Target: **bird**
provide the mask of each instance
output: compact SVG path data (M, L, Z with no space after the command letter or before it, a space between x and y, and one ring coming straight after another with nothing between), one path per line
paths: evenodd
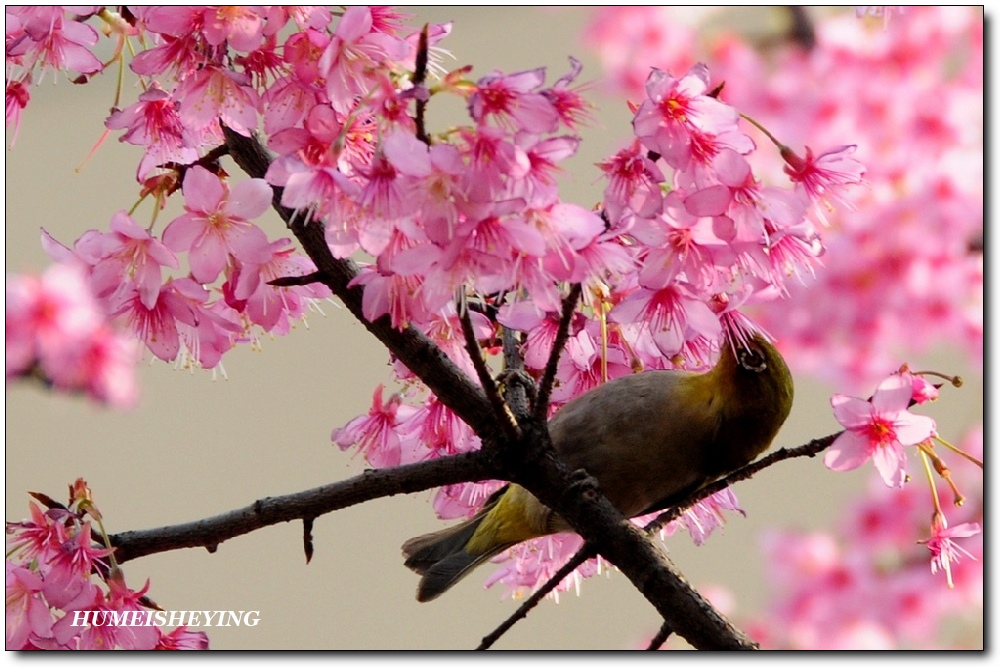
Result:
M762 333L753 332L722 345L717 363L708 371L650 370L611 380L564 404L547 423L552 444L560 458L572 469L583 469L594 478L609 501L627 518L669 508L707 484L750 463L768 448L791 410L794 391L792 375L780 353ZM402 547L406 567L421 575L416 600L423 602L437 598L479 565L513 545L536 537L573 530L568 523L523 487L511 482L494 493L473 517L457 525L407 540Z

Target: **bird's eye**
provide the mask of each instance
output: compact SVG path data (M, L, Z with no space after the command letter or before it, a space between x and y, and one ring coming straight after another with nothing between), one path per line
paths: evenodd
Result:
M739 352L739 362L742 367L747 370L759 373L767 369L765 357L755 350L744 349Z

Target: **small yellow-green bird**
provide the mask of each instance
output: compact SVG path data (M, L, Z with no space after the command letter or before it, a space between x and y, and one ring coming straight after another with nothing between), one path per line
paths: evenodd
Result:
M779 351L759 334L744 343L724 344L717 364L704 374L678 370L650 371L615 379L565 404L549 422L552 444L570 469L584 469L598 480L601 490L624 516L633 517L671 506L708 483L751 462L768 448L789 413L793 398L793 379ZM476 566L516 543L548 534L573 531L566 522L524 488L511 483L496 493L474 517L456 526L408 540L402 548L406 566L422 575L416 596L419 601L433 600L451 587Z

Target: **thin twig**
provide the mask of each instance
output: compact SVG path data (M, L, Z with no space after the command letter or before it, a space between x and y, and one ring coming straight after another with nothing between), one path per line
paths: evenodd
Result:
M537 397L535 401L534 412L536 419L543 421L547 419L549 399L558 367L559 358L569 336L569 330L576 307L577 302L582 292L582 285L577 283L572 286L562 304L563 308L556 336L540 383Z
M511 439L519 437L519 428L503 399L482 355L482 350L474 331L466 300L464 290L460 296L457 308L466 349L486 396L490 403L497 420L507 437Z
M828 448L841 433L841 432L815 439L804 445L790 449L784 448L777 450L769 455L701 488L682 502L660 514L652 521L645 526L645 530L652 534L680 516L685 510L704 499L721 491L735 483L749 478L765 468L784 460L797 457L807 456L812 457Z
M427 102L427 91L424 85L427 71L429 52L428 35L429 25L425 24L420 34L416 56L414 71L411 80L418 94L416 101L416 138L429 146L431 143L430 138L426 130L425 121Z
M277 278L267 282L268 285L276 287L301 286L324 282L324 276L320 271L315 271L308 274L295 276L285 276Z
M667 639L673 632L672 628L668 622L664 621L658 632L653 638L645 650L652 651L658 650L663 645Z
M303 518L303 547L307 565L310 562L314 552L313 530L314 518L310 516Z
M506 401L519 423L531 416L530 406L537 397L537 388L532 377L524 369L524 364L515 330L503 326L501 335L503 354L503 365L504 369L499 379L503 388Z
M562 567L537 590L522 603L516 611L488 635L484 637L476 650L485 650L489 648L518 621L526 617L529 612L564 579L583 563L596 555L596 550L585 544Z

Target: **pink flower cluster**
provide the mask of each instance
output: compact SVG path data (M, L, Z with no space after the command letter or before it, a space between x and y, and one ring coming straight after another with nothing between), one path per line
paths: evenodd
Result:
M560 199L556 179L561 163L575 154L589 107L576 83L581 65L571 59L569 71L550 85L543 69L466 78L468 67L442 74L434 59L419 77L416 68L448 33L451 26L427 26L425 36L403 26L403 16L387 8L350 7L338 14L317 7L159 7L121 9L16 9L8 26L8 88L16 92L41 69L74 69L92 43L78 38L68 50L38 46L40 31L26 27L45 20L55 26L98 20L116 45L114 60L124 62L137 40L144 46L127 64L144 85L136 102L113 111L105 125L144 152L136 173L144 195L154 195L156 211L180 186L185 212L161 229L119 212L107 231L89 230L70 249L44 239L55 260L83 268L101 304L158 358L214 368L237 342L255 342L259 331L283 335L326 290L316 285L273 287L270 279L311 273L311 263L255 224L271 203L273 187L282 187L281 202L307 221L322 221L334 256L369 255L354 283L363 287L363 314L424 332L473 377L455 306L456 293L480 307L470 314L477 339L494 355L500 325L524 333L523 355L530 372L538 373L551 351L564 283L584 283L585 298L559 366L553 409L609 378L644 369L709 366L725 337L753 328L738 309L779 298L795 288L788 279L811 276L824 249L812 218L861 180L864 169L846 145L803 157L782 146L787 168L780 186L766 183L755 171L760 154L727 89L721 93L704 63L643 73L642 100L634 106L634 141L599 165L606 183L602 205L594 211ZM339 447L356 447L373 466L394 465L477 448L476 436L395 364L403 391L386 399L379 387L370 411L332 434ZM262 128L268 148L278 155L264 178L231 184L210 154L223 142L220 123L245 136ZM467 104L469 123L429 135L424 111L438 95L457 95ZM494 485L442 490L434 504L443 517L469 515ZM566 546L544 543L517 561L516 587L541 578ZM720 507L739 508L728 496L696 510L682 521L700 541L717 522ZM14 95L7 122L16 124L27 97Z
M94 612L141 612L161 609L146 596L149 582L140 590L129 589L121 570L114 562L112 549L96 545L93 533L94 521L102 534L101 516L91 499L90 490L82 479L70 486L71 503L66 507L41 494L32 494L48 508L35 503L29 503L31 519L7 523L7 557L5 563L5 645L8 650L183 650L208 648L208 636L181 626L167 634L155 625L115 625L107 623L76 623L77 618L95 618Z
M930 523L928 539L915 540L913 535L928 534L927 509L932 499L927 487L911 483L897 490L874 479L865 496L845 514L840 538L822 533L773 532L766 539L764 545L774 602L765 615L754 618L748 627L755 639L771 649L850 649L939 648L945 640L950 646L975 648L980 645L975 636L953 636L946 639L941 630L945 618L981 619L983 596L983 568L970 566L982 561L984 545L980 527L983 517L982 497L956 508L954 520L961 522L949 528L942 516ZM957 485L981 487L981 472L969 462L952 469ZM982 428L970 431L961 444L963 451L982 457ZM972 561L952 571L951 564L961 558ZM927 568L926 553L930 550L933 567Z
M93 295L84 270L74 265L54 265L41 275L7 275L5 297L6 336L5 341L6 378L8 382L15 378L35 377L59 391L81 392L101 402L120 408L132 407L137 398L135 364L138 352L132 339L109 324L106 313Z
M761 323L777 336L793 369L810 370L843 386L865 387L895 367L898 356L912 356L936 341L962 344L973 363L982 363L982 253L969 252L983 231L983 11L977 7L920 7L894 15L890 22L859 20L852 11L829 17L812 10L816 41L807 49L788 38L763 51L734 31L692 24L665 7L600 9L589 27L586 40L600 52L613 86L631 96L641 95L646 63L684 70L695 53L711 63L717 82L725 81L723 96L737 108L763 122L786 148L777 152L762 151L757 167L768 180L778 179L782 168L821 204L814 209L818 220L825 221L823 269L803 285L789 284L789 297L754 311ZM814 183L808 165L829 171L830 184L858 175L845 150L799 158L787 146L857 144L855 156L865 164L868 187L851 191L850 206L830 207L839 197ZM752 129L747 132L758 141L762 135ZM725 25L724 17L716 16L716 26Z

